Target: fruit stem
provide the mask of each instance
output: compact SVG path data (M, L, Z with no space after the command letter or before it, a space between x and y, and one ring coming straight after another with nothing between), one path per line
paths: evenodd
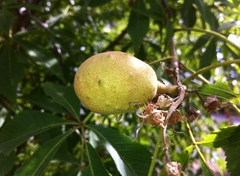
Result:
M178 95L178 86L176 85L166 85L159 81L158 82L158 86L157 93L160 94L167 94L174 97L174 96Z

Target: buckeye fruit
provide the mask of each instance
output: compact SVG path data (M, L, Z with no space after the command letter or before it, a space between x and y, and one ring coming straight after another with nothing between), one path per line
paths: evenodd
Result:
M153 69L149 65L138 59L132 55L123 52L115 51L110 51L98 54L97 54L89 58L81 64L76 73L74 81L74 89L78 97L83 104L89 109L94 112L101 114L120 114L135 111L139 105L145 104L151 100L155 95L157 93L158 83L157 77Z

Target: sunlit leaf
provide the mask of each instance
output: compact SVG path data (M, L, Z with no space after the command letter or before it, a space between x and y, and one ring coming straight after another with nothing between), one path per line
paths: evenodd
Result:
M229 99L238 97L240 95L235 94L229 87L226 83L221 82L217 82L213 84L204 84L203 86L199 87L199 90L200 94L208 96L210 95L214 95L217 96L217 97L222 99L229 100Z
M87 125L86 127L92 130L99 138L104 145L107 150L112 157L114 161L119 172L124 176L145 176L149 173L148 172L150 165L151 159L151 155L148 150L137 142L134 142L129 138L121 134L120 132L106 127L93 125Z
M218 130L214 131L208 135L202 140L197 142L198 145L201 145L209 147L214 147L216 148L226 146L229 144L228 138L231 137L233 132L236 131L237 128L240 128L236 126L227 126L229 127L222 128Z
M72 124L77 124L75 123L70 121L64 120L56 116L36 111L31 111L27 110L21 112L17 115L16 115L14 119L9 122L1 129L0 138L0 153L3 153L8 154L16 147L21 144L25 141L32 136L40 133L47 130L63 125Z
M221 147L224 149L226 157L228 171L234 176L238 176L240 171L239 165L240 161L240 147L239 149L240 141L240 126L229 126L213 132L207 136L201 141L197 142L197 144L206 146L210 147L214 147L216 148Z
M189 162L190 157L192 154L194 147L195 146L191 145L189 146L182 151L180 155L175 156L176 160L177 161L181 163L182 167L182 168L184 171L187 166Z
M57 103L61 105L65 108L78 120L80 119L80 102L76 95L74 91L73 86L64 87L59 85L57 85L50 83L45 83L44 86L44 92L49 96Z
M24 163L22 167L18 170L17 171L14 176L21 176L25 175L38 176L42 176L48 165L51 160L61 145L71 133L73 133L75 129L71 130L69 130L69 131L65 133L60 135L49 141L39 148L28 161Z
M129 21L128 25L127 30L132 39L135 53L137 53L141 44L142 41L148 31L149 23L149 18L146 16L136 11L142 11L147 13L143 0L136 0L134 4L130 14ZM138 10L133 10L136 9Z

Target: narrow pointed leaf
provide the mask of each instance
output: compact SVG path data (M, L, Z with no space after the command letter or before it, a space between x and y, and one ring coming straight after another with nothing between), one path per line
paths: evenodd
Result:
M211 11L209 7L208 8L207 4L203 3L205 2L201 0L194 0L195 4L196 4L198 9L201 14L202 18L209 24L212 30L217 30L218 26L218 21L216 17Z
M68 111L61 106L55 102L50 98L46 96L39 94L28 94L30 95L25 95L24 94L23 99L27 100L36 105L50 111L57 113L67 113Z
M74 91L73 86L65 87L51 83L45 83L44 88L44 92L49 96L57 103L64 107L65 108L78 120L80 119L80 102L76 95Z
M207 34L200 36L196 42L188 53L187 55L189 56L193 55L194 52L204 46L204 44L206 44L210 38L211 36Z
M8 34L11 26L14 20L14 16L15 17L13 14L6 10L1 9L0 14L0 19L1 23L0 24L0 30L2 30L7 34Z
M51 160L61 145L72 132L76 129L72 129L72 130L60 135L53 139L49 141L39 148L27 162L18 170L17 171L14 176L21 176L26 175L37 176L42 176L48 165Z
M143 0L136 0L133 6L133 8L130 14L129 21L128 25L127 30L133 42L134 48L135 53L137 53L141 44L143 39L147 33L148 32L149 24L149 18L146 16L142 14L144 11L145 12L147 13ZM143 12L141 13L140 13L137 11L139 11Z
M104 176L108 176L110 175L104 166L100 158L95 150L91 145L92 144L87 143L86 146L86 150L88 158L89 164L89 165L86 172L89 173L86 175L91 176L100 176L98 175Z
M190 157L192 154L194 148L193 145L191 145L189 146L182 151L180 155L174 156L176 157L176 161L180 162L182 166L182 168L184 171L187 166L189 162Z
M17 102L16 101L17 87L19 82L22 78L24 74L23 65L19 60L16 54L16 50L15 52L11 47L12 46L7 46L0 48L0 72L1 70L0 78L0 85L1 83L0 90L0 94L1 94L13 103Z
M149 151L144 147L138 143L133 141L129 138L123 135L119 132L115 130L106 127L100 126L91 125L87 125L86 127L92 130L99 138L103 143L109 153L112 157L116 165L119 172L124 176L147 176L150 165L151 159L151 155Z
M8 154L15 148L24 142L30 137L32 136L53 128L56 127L63 125L72 124L76 124L76 123L59 118L59 117L44 113L41 113L37 111L26 111L28 110L20 112L18 115L16 115L14 119L7 123L2 129L0 135L0 153L3 153Z
M196 9L193 5L193 0L185 0L182 7L181 11L182 19L183 17L183 22L186 27L193 27L196 21Z
M200 68L201 68L211 65L212 61L216 58L216 41L213 39L212 39L206 48L205 52L203 54L200 59ZM203 75L204 76L208 79L209 79L210 75L210 71L206 71L208 72L204 72Z

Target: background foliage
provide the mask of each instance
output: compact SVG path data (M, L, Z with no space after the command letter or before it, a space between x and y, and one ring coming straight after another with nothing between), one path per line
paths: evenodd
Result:
M200 94L204 97L208 95L216 95L224 106L232 104L221 109L216 113L207 113L196 96L190 98L190 106L201 112L199 118L193 122L179 123L173 128L168 128L168 137L172 144L169 148L172 160L182 163L183 171L188 175L239 175L239 126L240 107L239 91L240 83L239 79L240 69L240 31L239 24L240 5L238 0L220 0L216 1L188 0L170 1L146 0L71 0L67 1L47 0L34 0L30 1L16 0L2 0L0 6L0 140L0 175L16 175L20 176L29 175L56 175L60 176L69 175L132 175L163 175L165 162L163 157L162 144L158 139L162 128L148 125L143 125L136 139L136 132L141 122L135 114L124 114L121 120L117 121L114 115L104 116L93 113L81 105L74 92L72 84L75 73L79 65L89 57L97 53L112 50L118 50L134 54L138 58L148 63L154 68L159 79L168 84L172 81L159 63L164 62L167 66L171 66L172 55L168 47L173 37L180 65L180 74L182 82L190 89L199 89ZM160 148L156 158L151 159L156 148ZM186 113L186 104L183 103L181 111Z

